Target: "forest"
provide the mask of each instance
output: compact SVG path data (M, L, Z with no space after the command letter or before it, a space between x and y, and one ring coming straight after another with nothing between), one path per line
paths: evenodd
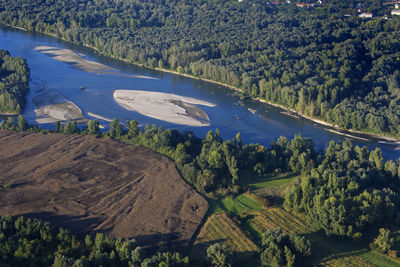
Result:
M375 19L364 19L357 17L357 1L325 1L311 9L298 8L294 3L290 5L283 1L274 4L268 1L250 0L241 2L204 0L188 1L167 0L125 1L101 0L75 0L66 2L58 0L5 0L0 2L0 23L26 28L30 31L45 33L76 44L81 44L96 48L101 54L121 59L150 68L158 68L171 70L224 83L240 89L244 97L258 98L284 106L305 115L318 118L343 128L399 136L400 126L399 116L400 112L399 36L400 22L397 18L383 19L391 11L382 1L374 0L363 1L362 10L374 13Z
M25 101L25 97L29 90L29 71L27 63L20 57L15 58L10 56L9 52L4 50L0 50L0 113L17 113L21 112L26 100Z
M83 238L79 238L73 235L67 230L61 228L57 231L46 222L36 219L6 216L0 218L0 264L10 264L6 266L37 266L72 267L95 266L188 266L188 257L183 257L178 253L167 252L163 253L159 252L154 254L149 253L136 244L135 240L130 240L114 239L104 234L99 233L92 237L87 235Z

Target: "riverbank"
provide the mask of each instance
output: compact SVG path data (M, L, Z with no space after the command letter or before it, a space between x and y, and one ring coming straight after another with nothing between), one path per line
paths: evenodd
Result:
M269 105L277 107L283 110L287 111L300 117L314 122L314 123L329 127L332 127L339 130L344 131L340 128L327 122L317 118L313 118L302 114L294 110L265 100L260 98L256 98L255 100L265 103ZM243 92L239 88L220 82L215 81L208 79L203 78L194 76L189 74L182 73L172 70L157 68L148 68L152 69L181 76L208 82L219 85L228 87L233 90L239 92ZM382 134L376 134L368 132L356 130L352 130L350 129L345 132L360 134L374 138L385 140L389 142L400 141L398 137ZM141 64L136 63L128 60L103 53L95 47L85 44L81 44L84 46L92 49L96 51L97 53L107 57L122 61L126 63L133 64L138 66L145 67ZM55 34L43 33L47 35L57 38ZM340 135L344 136L348 133L342 133ZM58 38L64 41L62 38Z
M400 138L379 134L370 133L352 129L346 129L344 130L337 125L334 125L320 119L311 117L298 112L296 110L289 108L285 107L281 105L270 102L260 98L256 98L255 100L262 102L275 107L280 108L287 112L290 112L300 117L314 122L321 125L325 126L332 127L338 130L344 131L345 132L340 132L335 130L327 129L328 131L333 132L336 134L354 138L362 140L367 140L364 138L350 135L346 132L358 134L361 134L375 138L380 139L391 142L396 142L400 141Z
M0 112L0 116L17 116L20 114L18 113L4 112Z

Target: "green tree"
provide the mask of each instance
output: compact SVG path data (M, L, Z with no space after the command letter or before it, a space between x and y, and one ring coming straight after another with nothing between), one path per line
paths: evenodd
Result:
M371 249L382 253L389 254L389 253L393 247L394 243L394 239L391 237L391 233L389 229L380 228L378 237L370 244Z
M92 120L88 121L88 133L92 135L98 135L99 133L99 122L96 120Z
M108 135L112 137L120 137L124 132L122 124L120 123L118 119L114 118L112 122L110 124L110 128L108 132Z
M212 245L207 248L207 258L210 263L212 266L221 267L227 267L232 266L233 262L233 253L229 246L219 243L217 243Z
M29 125L28 124L24 116L20 115L19 115L17 119L17 126L18 130L23 131L27 129Z

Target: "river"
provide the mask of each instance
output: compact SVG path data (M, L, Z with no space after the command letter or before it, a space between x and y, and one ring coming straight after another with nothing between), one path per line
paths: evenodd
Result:
M348 137L355 145L361 146L365 145L372 149L379 146L382 150L385 158L398 159L400 145L393 143L387 143L383 140L359 134L353 134L346 136L336 133L331 129L308 120L285 114L282 109L252 100L241 101L230 89L223 86L208 82L159 71L151 70L98 55L94 50L81 46L76 46L42 34L36 34L1 26L0 31L0 48L8 50L12 56L20 56L27 60L31 73L30 89L24 114L29 123L36 123L36 115L34 111L33 97L38 91L47 90L56 90L77 105L88 119L94 119L93 114L101 118L116 118L124 123L128 120L137 120L142 126L147 123L169 128L175 128L181 131L191 130L201 138L210 130L219 129L223 138L228 139L235 137L236 133L240 132L245 143L255 142L266 145L282 136L290 138L297 134L307 137L312 138L317 148L325 149L330 140L341 141ZM208 106L200 107L208 114L210 121L210 126L198 127L179 125L145 116L133 111L129 111L118 105L113 99L113 93L114 89L137 90L170 93L214 103L216 107ZM46 46L69 49L74 51L86 59L104 64L118 70L122 75L116 75L93 73L78 69L69 64L55 60L50 56L34 49L39 46ZM148 76L154 79L149 79L128 76ZM42 127L55 127L51 125L42 125ZM106 127L107 122L102 122Z

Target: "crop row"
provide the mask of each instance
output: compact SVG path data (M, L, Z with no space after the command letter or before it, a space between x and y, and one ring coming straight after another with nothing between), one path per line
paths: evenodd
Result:
M225 244L230 246L234 251L239 252L249 252L256 251L259 249L227 215L226 213L221 213L219 214L215 214L211 216L208 219L201 230L195 242L195 246L203 244L207 244L208 245L217 242L221 242Z
M275 207L273 208L265 209L261 211L255 211L251 213L252 217L249 222L258 232L262 233L268 230L279 228L282 228L283 231L291 233L296 233L301 234L310 232L310 228L299 219L280 208Z

